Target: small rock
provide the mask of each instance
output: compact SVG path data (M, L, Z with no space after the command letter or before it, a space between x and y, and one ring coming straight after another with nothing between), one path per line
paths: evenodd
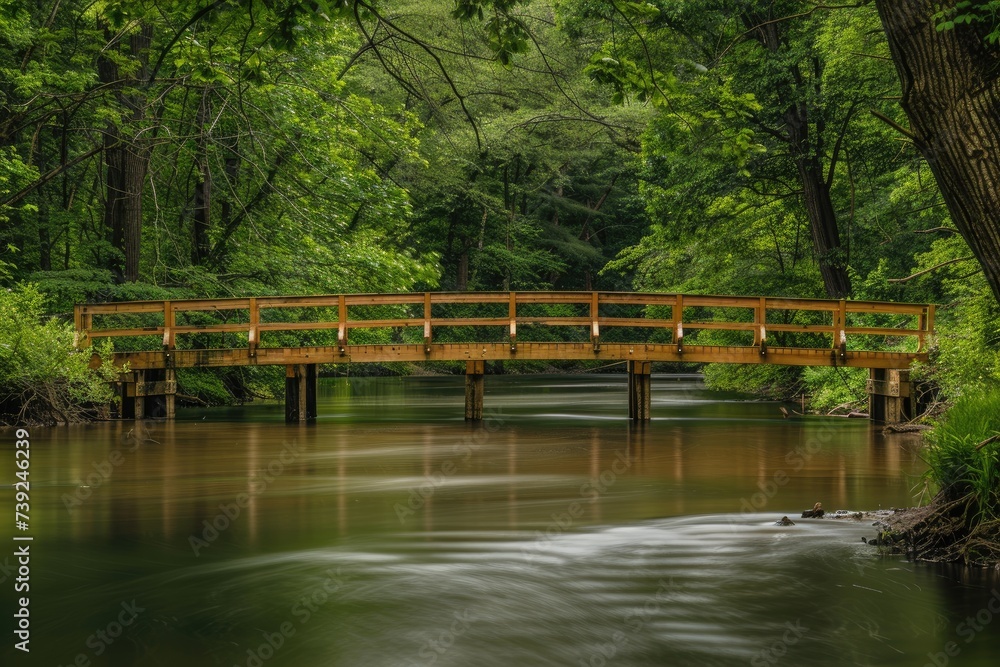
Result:
M812 510L807 510L802 512L801 518L822 518L825 513L820 502L816 502Z

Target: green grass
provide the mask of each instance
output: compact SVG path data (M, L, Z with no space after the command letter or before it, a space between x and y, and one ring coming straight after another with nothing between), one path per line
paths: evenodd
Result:
M984 389L968 392L956 400L955 404L928 435L929 446L924 457L930 467L927 474L930 480L940 491L945 501L953 501L969 497L972 525L1000 518L1000 389Z

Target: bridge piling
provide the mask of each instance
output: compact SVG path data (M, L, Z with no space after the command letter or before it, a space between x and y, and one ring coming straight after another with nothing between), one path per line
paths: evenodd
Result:
M867 383L867 392L869 396L869 415L872 422L880 424L898 424L918 416L920 409L916 394L916 388L910 380L910 371L906 369L870 369L870 378Z
M298 423L316 420L317 413L316 395L317 391L317 364L295 364L286 366L285 419L286 423Z
M483 417L484 373L484 360L477 361L467 361L466 370L465 418L468 421L481 421Z
M628 394L629 418L635 421L649 421L651 417L651 361L627 361L628 377Z
M175 370L171 368L138 370L124 375L120 384L121 390L121 399L120 416L124 419L173 419L175 415L175 399L176 389Z

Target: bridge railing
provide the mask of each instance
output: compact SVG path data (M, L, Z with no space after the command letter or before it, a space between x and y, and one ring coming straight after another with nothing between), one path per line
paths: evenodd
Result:
M829 339L829 347L847 352L849 340L864 343L868 335L916 340L916 352L923 351L934 326L934 306L925 304L793 298L602 292L428 292L395 294L360 294L150 301L76 305L74 317L79 347L94 338L126 338L139 345L143 337L156 337L157 343L146 343L167 350L175 349L179 338L204 334L239 334L252 355L266 334L281 332L336 332L336 345L344 355L352 341L351 331L362 329L415 330L428 350L437 336L453 343L452 336L440 336L447 327L499 328L514 351L525 327L581 327L596 351L611 331L637 328L657 330L662 338L682 350L686 333L699 330L737 332L764 355L777 334L817 334ZM803 312L813 315L809 323L799 321ZM474 313L478 308L490 311L487 315Z

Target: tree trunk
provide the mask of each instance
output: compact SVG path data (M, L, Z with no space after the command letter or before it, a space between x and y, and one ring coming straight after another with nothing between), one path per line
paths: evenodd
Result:
M199 129L196 157L199 180L195 187L194 198L192 230L192 264L197 266L208 258L210 251L209 232L211 225L211 201L212 181L209 163L207 130L209 122L211 88L206 86L203 91L197 114L196 124Z
M463 249L459 256L456 281L456 290L461 291L468 291L469 269L469 249L467 245L463 245Z
M128 80L122 80L122 74L115 59L102 57L98 59L98 71L101 82L119 87L115 97L125 113L122 123L109 122L104 131L104 152L106 168L104 224L108 240L119 255L108 259L108 266L119 281L134 282L138 280L142 225L142 193L150 158L150 150L143 139L137 138L138 125L145 117L146 106L144 97L138 92L125 93L121 88L125 85L141 85L144 79L152 33L151 26L144 25L128 39L128 55L140 63L138 71L128 74ZM110 44L115 35L105 27L105 34Z
M802 199L810 226L813 247L827 296L839 299L847 297L851 294L851 284L847 268L847 258L841 243L837 216L830 196L830 185L823 175L823 117L807 101L812 96L819 97L821 91L808 89L809 84L802 73L798 62L788 68L790 79L787 84L779 85L777 92L779 101L787 105L783 116L789 153L794 161L799 181L802 187ZM764 16L744 14L743 21L755 39L776 58L785 43L780 31L779 23ZM820 65L814 61L816 81L820 79Z
M950 30L939 31L932 17L939 3L934 0L877 0L877 5L902 86L901 105L908 117L913 141L928 163L936 179L954 223L980 262L995 297L1000 301L1000 160L996 157L1000 146L1000 48L987 46L977 30L965 24ZM945 6L955 6L952 0Z
M807 211L813 244L826 292L829 297L839 299L848 297L851 292L851 283L847 270L845 254L841 244L837 219L830 193L830 189L823 177L822 170L819 160L813 157L799 156L796 161L800 180L803 187L803 202Z

